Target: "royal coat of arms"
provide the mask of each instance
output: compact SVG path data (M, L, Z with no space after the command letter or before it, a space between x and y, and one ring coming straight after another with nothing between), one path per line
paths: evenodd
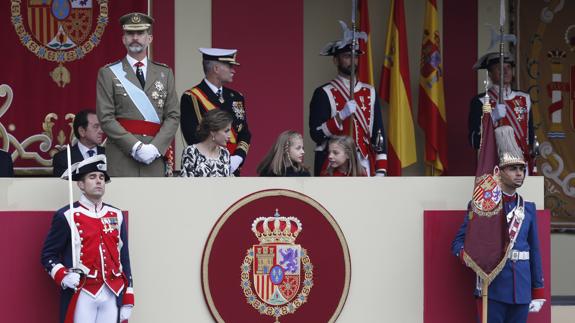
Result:
M20 41L25 47L39 58L60 64L49 74L53 81L57 83L59 87L65 87L71 80L70 72L63 64L81 59L99 45L108 21L108 0L11 0L11 20ZM94 7L94 2L98 3Z
M273 316L279 323L279 317L285 315L294 313L301 305L305 303L313 285L313 266L306 250L294 242L302 229L302 223L295 217L282 217L276 209L274 217L259 217L254 220L251 229L260 242L247 250L247 254L241 267L241 286L249 304L262 314Z

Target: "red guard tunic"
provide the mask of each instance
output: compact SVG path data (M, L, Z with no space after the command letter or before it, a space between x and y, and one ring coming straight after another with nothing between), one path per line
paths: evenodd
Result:
M95 297L100 291L105 283L117 297L124 287L124 281L122 273L122 267L120 262L119 245L119 214L118 210L111 208L106 208L105 213L101 212L101 217L94 217L95 214L88 214L81 209L76 210L73 218L78 231L81 242L80 262L89 269L86 282L83 289Z
M41 260L44 267L54 280L61 287L62 280L71 269L82 270L86 279L82 279L79 288L93 297L97 296L104 288L109 288L117 297L118 306L134 304L134 297L125 222L121 210L103 203L98 211L92 203L83 196L74 205L74 213L70 214L69 207L65 207L57 211L53 218L51 227L43 246ZM67 287L62 292L60 308L61 313L60 322L64 322L66 318L72 317L77 293Z
M387 158L385 144L379 153L373 150L377 135L381 134L385 143L385 136L382 117L378 98L373 87L368 84L358 82L354 89L354 99L359 106L353 118L349 118L338 124L336 114L344 108L346 102L350 100L349 94L349 81L339 76L315 91L310 104L310 133L317 146L316 151L315 170L316 176L326 169L327 165L325 161L327 154L326 142L332 135L352 135L361 156L369 161L371 176L378 172L386 172Z
M528 161L530 174L533 170L534 164L530 154L530 149L534 142L534 132L531 107L531 100L529 94L507 88L504 94L504 102L506 106L506 116L498 121L498 125L510 125L514 130L516 140L519 146L523 150L525 160ZM481 137L480 128L482 112L482 104L484 93L475 97L471 102L469 118L469 139L471 144L475 149L479 149ZM489 100L492 107L496 107L499 96L499 86L493 86L488 90Z

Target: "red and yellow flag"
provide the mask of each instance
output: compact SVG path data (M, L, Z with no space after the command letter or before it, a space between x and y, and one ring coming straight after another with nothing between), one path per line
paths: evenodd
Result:
M367 35L367 40L359 39L359 44L360 50L365 53L359 56L358 65L358 81L369 84L374 86L373 65L371 43L370 26L368 4L368 0L359 0L359 31L365 32Z
M438 27L438 18L436 0L426 0L426 10L421 53L420 70L419 93L418 125L423 129L425 136L425 158L427 174L439 176L447 169L447 126L444 96L443 73L440 34Z
M401 169L413 164L417 161L413 119L411 108L411 97L409 71L404 8L403 0L391 0L390 13L385 48L385 54L380 87L380 96L384 101L389 103L389 115L388 136L389 140L388 151L388 174L397 176L401 175Z

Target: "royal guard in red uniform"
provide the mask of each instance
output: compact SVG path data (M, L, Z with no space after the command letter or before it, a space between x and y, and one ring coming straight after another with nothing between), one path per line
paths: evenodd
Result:
M208 111L215 109L221 109L230 113L233 117L230 140L227 147L231 155L230 157L231 171L235 176L239 176L240 169L246 159L250 144L251 136L248 125L244 98L242 94L223 85L232 82L235 71L234 66L240 65L236 60L237 49L199 48L203 59L202 63L205 77L198 85L184 92L181 98L180 108L182 133L188 145L196 144L200 141L196 137L197 128L203 115Z
M476 70L486 69L492 84L487 91L493 111L491 115L495 127L502 125L507 125L512 127L514 131L517 143L523 152L528 165L527 169L529 174L535 173L535 164L532 157L535 138L532 116L531 101L529 94L521 91L511 89L511 83L513 79L513 69L515 65L513 58L509 55L505 53L503 68L503 98L504 104L498 104L499 95L500 73L500 58L499 53L495 52L483 55L473 67ZM470 143L474 149L479 149L481 138L480 125L481 127L482 107L485 93L482 93L472 99L470 106L469 118L468 122L469 130L469 139Z
M331 56L338 71L337 77L315 90L310 105L309 127L311 136L316 144L314 170L314 175L319 176L327 167L327 143L330 137L337 135L344 135L351 136L355 141L361 165L369 176L385 176L387 165L386 142L380 103L373 86L357 81L355 82L353 98L350 94L350 79L357 80L356 76L351 78L352 62L352 50L351 39L344 38L343 40L330 43L319 53L324 56ZM357 47L354 52L358 55L363 54Z
M56 212L42 250L41 259L42 265L62 290L60 312L60 322L92 323L113 323L126 321L130 316L134 302L126 226L121 210L101 201L105 192L105 185L110 179L106 171L106 157L102 155L95 155L71 166L72 177L83 193L79 200L73 204L73 210L67 205ZM69 170L62 177L68 178Z

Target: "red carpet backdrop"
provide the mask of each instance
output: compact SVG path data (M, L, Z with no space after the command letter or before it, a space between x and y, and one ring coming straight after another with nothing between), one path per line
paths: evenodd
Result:
M121 41L121 29L118 21L120 16L131 11L148 12L147 2L135 0L28 0L20 1L3 1L0 5L0 28L5 49L0 54L0 60L4 62L0 76L0 148L11 152L19 174L51 174L51 156L71 140L73 135L72 124L73 116L77 111L87 108L95 109L95 96L97 72L100 67L117 60L125 55L125 49Z
M553 231L575 230L575 224L575 156L572 151L575 144L575 112L574 108L575 90L575 25L573 19L575 8L575 2L571 1L548 2L538 1L516 1L513 16L517 17L517 30L513 32L521 37L518 49L518 70L520 89L528 92L532 98L534 123L540 147L541 155L538 160L538 172L545 177L545 208L552 211L552 227Z

